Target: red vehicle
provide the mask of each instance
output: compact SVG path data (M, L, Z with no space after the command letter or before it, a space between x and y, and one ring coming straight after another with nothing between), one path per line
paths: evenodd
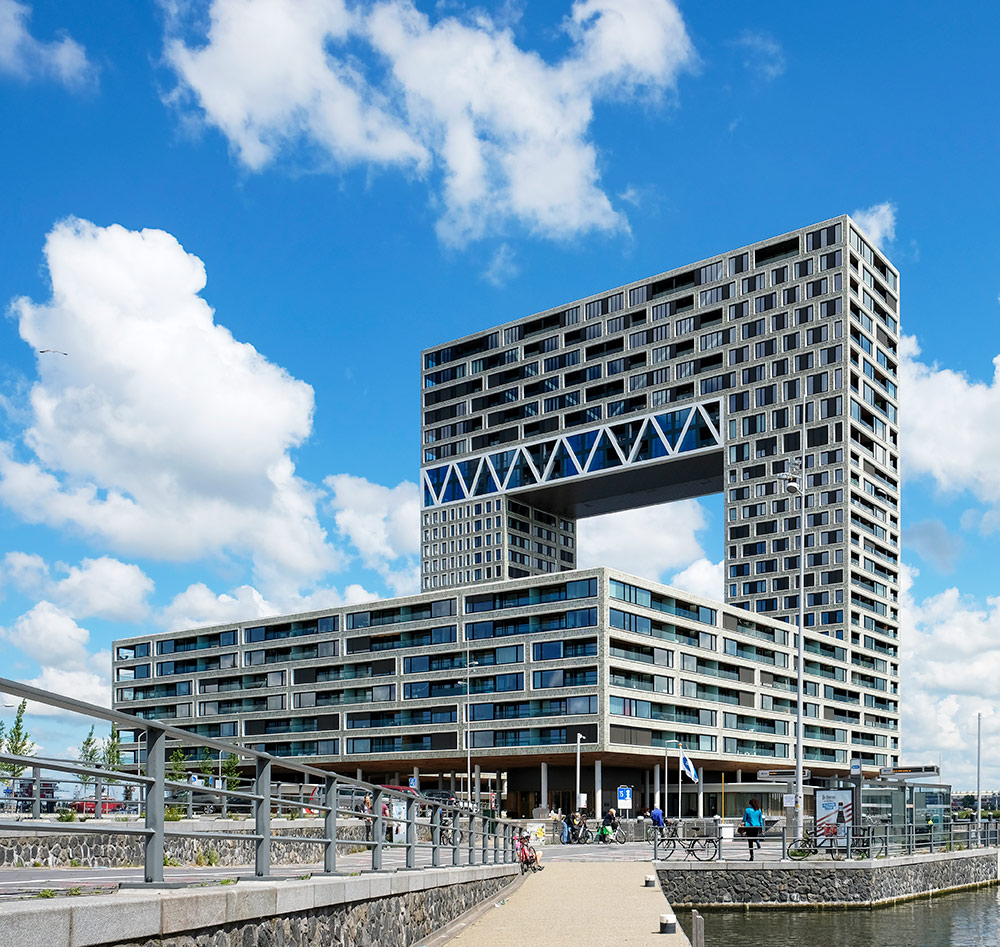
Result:
M91 814L95 813L95 798L83 799L72 801L68 807L78 813L83 814ZM124 808L126 804L121 801L108 798L101 798L101 808L102 814L114 812Z

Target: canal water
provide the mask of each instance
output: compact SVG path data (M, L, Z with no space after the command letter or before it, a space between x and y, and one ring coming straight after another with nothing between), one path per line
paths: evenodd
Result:
M1000 889L993 887L907 902L897 906L869 910L809 911L774 910L750 912L709 911L703 913L705 921L705 940L707 947L997 947L1000 943ZM682 910L677 913L686 933L690 934L690 913Z

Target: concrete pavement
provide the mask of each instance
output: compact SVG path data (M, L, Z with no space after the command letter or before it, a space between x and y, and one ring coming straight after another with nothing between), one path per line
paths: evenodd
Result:
M653 873L649 862L582 862L552 861L542 872L527 876L518 889L474 920L447 941L448 947L519 947L536 944L546 947L601 947L610 943L618 947L691 947L679 924L677 934L665 935L659 933L660 914L672 912L659 887L644 888L644 877Z

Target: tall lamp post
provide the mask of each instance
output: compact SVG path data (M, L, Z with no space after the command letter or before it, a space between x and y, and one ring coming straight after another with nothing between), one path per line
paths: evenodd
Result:
M581 806L581 743L587 739L582 733L577 732L576 737L576 786L575 809L579 813Z
M787 493L800 495L798 622L796 693L797 702L796 723L795 778L796 782L795 801L795 837L803 837L804 811L803 748L804 710L804 636L805 594L804 579L805 575L806 503L805 481L806 473L805 463L807 402L803 396L801 408L801 456L791 460L791 471L777 475L779 479L785 481Z
M471 668L478 666L478 662L470 660L470 653L467 641L465 667L466 671L465 688L465 738L467 753L467 789L469 805L471 810L473 801L472 790L471 738Z

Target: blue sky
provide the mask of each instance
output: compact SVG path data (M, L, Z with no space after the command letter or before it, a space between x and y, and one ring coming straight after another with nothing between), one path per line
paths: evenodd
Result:
M907 352L902 411L908 581L904 603L904 755L908 762L944 761L946 776L971 784L976 711L991 742L1000 734L1000 583L995 566L1000 513L1000 332L1000 259L995 5L982 3L949 20L931 3L891 4L693 3L641 0L482 4L292 0L106 1L95 8L43 0L0 0L0 107L7 132L0 162L0 490L0 673L94 698L108 695L108 646L114 637L415 590L420 348L843 212L860 212L900 270ZM592 559L718 594L721 538L718 499L657 510L657 539L635 542L647 514L586 524ZM71 721L34 717L36 739L54 754L79 741ZM1000 785L1000 765L986 764L986 782Z

